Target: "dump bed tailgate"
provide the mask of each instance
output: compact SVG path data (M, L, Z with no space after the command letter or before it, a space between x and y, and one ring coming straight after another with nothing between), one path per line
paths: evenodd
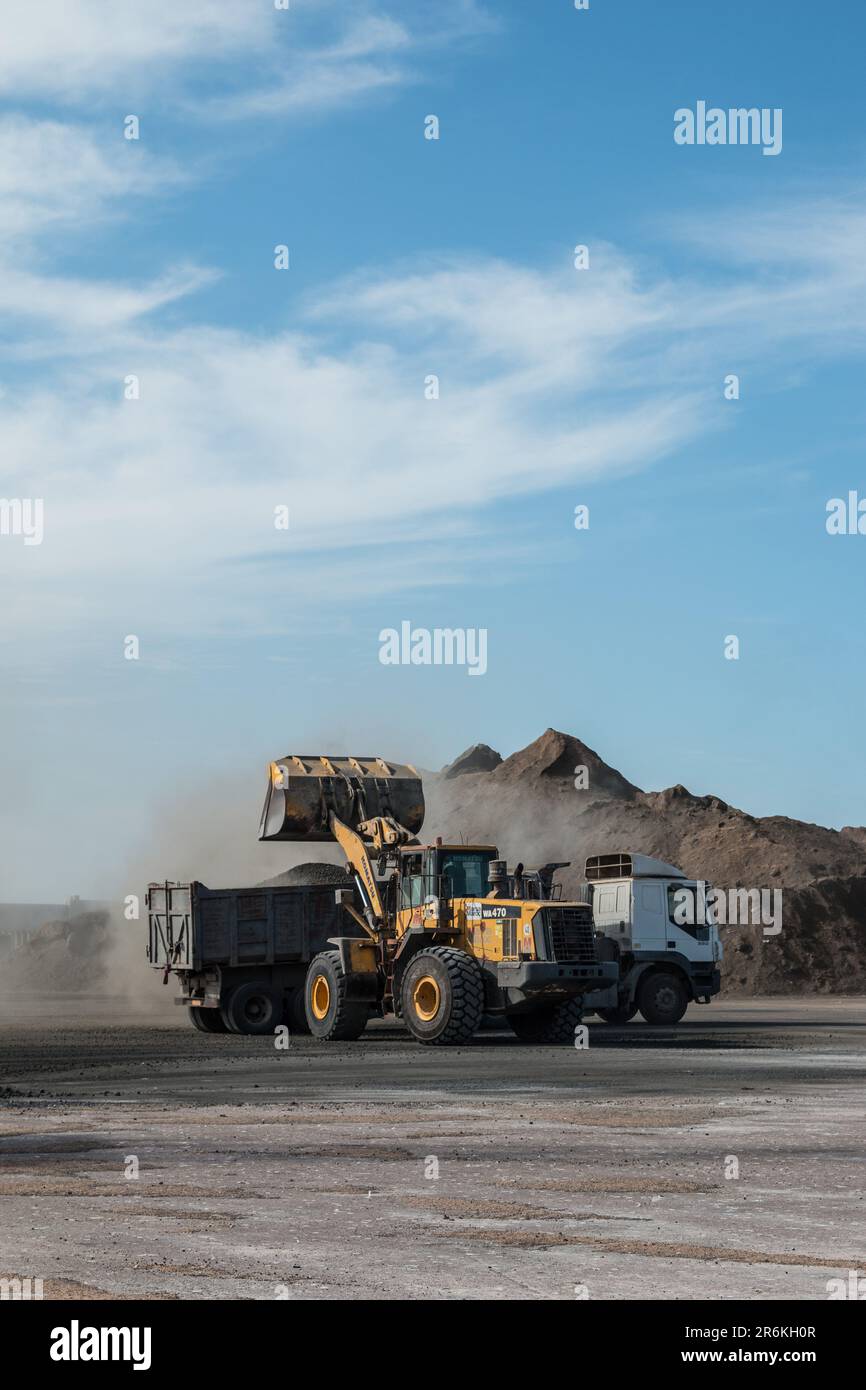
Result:
M211 890L198 881L187 883L151 883L148 890L148 960L155 967L198 971L210 965L238 966L306 961L328 945L328 937L356 933L346 930L346 921L337 902L333 886L290 886Z

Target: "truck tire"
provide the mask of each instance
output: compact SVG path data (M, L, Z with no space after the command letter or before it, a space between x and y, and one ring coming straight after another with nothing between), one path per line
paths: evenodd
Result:
M690 999L681 976L673 972L659 971L644 975L639 982L636 998L637 1006L647 1023L661 1025L675 1025L684 1017Z
M573 1044L575 1029L583 1021L583 998L577 995L552 1008L546 1007L509 1015L508 1020L519 1041L531 1044L551 1045L560 1044Z
M279 993L263 982L256 980L236 985L226 997L221 1008L222 1017L229 1031L238 1034L263 1035L273 1033L282 1019L282 1000Z
M188 1015L194 1027L199 1031L210 1033L225 1033L229 1031L222 1017L220 1010L216 1008L206 1008L199 1006L188 1006Z
M631 1021L639 1010L636 1002L630 1005L596 1010L597 1015L606 1023L618 1025L624 1025Z
M324 1041L347 1041L357 1039L364 1030L369 1016L368 1004L353 1002L347 999L347 985L339 950L329 950L314 957L310 964L304 988L305 1013L308 1027L313 1036Z
M403 972L401 987L401 1015L413 1037L419 1042L434 1045L455 1045L469 1042L480 1025L484 1010L484 987L481 973L474 959L465 952L449 947L431 947L416 954Z
M288 1026L291 1033L299 1035L310 1035L310 1030L306 1015L304 986L300 986L289 993L284 1011L284 1020Z

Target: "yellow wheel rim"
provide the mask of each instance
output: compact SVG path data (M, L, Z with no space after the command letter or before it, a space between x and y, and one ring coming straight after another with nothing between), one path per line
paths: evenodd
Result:
M415 984L412 995L413 1004L417 1017L427 1023L435 1018L440 1006L441 995L438 983L433 977L428 975L420 978Z
M311 1003L313 1015L319 1020L323 1020L327 1015L330 1004L330 987L326 975L320 974L314 980L311 993Z

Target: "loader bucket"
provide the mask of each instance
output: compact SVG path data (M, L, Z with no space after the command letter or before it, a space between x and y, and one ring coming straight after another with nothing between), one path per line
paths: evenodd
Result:
M362 821L381 816L389 816L414 834L421 829L425 810L421 779L414 766L386 763L382 758L314 755L287 755L270 764L268 789L261 819L259 839L267 841L327 841L333 838L329 826L329 814L333 810L341 821L355 829Z

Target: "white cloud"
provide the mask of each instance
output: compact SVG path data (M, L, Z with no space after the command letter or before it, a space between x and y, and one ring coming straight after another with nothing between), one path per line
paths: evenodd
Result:
M131 216L144 198L162 195L189 181L187 176L172 160L154 157L117 134L115 140L98 140L93 131L82 126L12 114L0 116L0 309L3 338L17 335L12 353L20 358L82 351L81 333L106 332L189 294L214 278L213 271L194 265L177 265L138 287L60 274L68 240L79 245L94 227ZM55 331L47 342L32 341L30 335L50 325ZM25 324L28 337L19 337Z
M47 279L20 269L0 290L0 308L27 326L29 352L47 359L49 372L0 398L5 496L43 496L47 513L43 546L0 543L0 564L15 582L21 601L1 612L6 631L40 633L82 629L91 600L122 617L134 611L154 631L278 631L293 609L285 596L303 587L307 606L345 593L400 591L423 576L424 535L438 574L471 570L472 535L488 527L497 505L556 487L624 476L657 463L721 424L719 354L735 353L737 370L803 363L819 334L829 349L848 351L866 329L866 285L857 251L862 209L844 203L820 213L821 234L834 253L806 265L781 249L770 277L761 259L740 266L735 291L727 289L727 254L743 257L739 245L712 246L713 264L677 278L658 276L608 246L595 246L591 271L537 271L489 259L441 264L338 284L309 302L289 332L254 335L209 327L165 328L142 317L200 284L203 271L179 272L144 289ZM788 208L771 233L784 241L786 226L809 240L809 209ZM132 371L141 379L141 400L123 400L123 378ZM281 503L291 508L290 532L275 531L272 511ZM426 401L422 387L429 372L440 376L441 399ZM746 218L739 222L745 244L754 235ZM849 331L845 340L830 331L843 319ZM78 200L79 180L72 178L70 204Z
M40 99L77 104L103 99L122 100L134 114L158 92L162 104L176 102L202 117L236 118L302 109L317 111L341 105L363 94L410 80L414 73L399 60L412 50L442 46L495 29L495 19L474 0L439 0L431 14L426 4L413 8L407 21L404 5L375 6L362 0L293 0L289 10L276 10L271 0L151 0L113 4L111 0L4 0L0 16L0 94L21 100Z
M127 91L158 72L167 77L176 66L241 57L267 46L276 12L264 5L251 4L246 0L209 0L205 3L182 4L175 0L148 0L144 3L114 3L110 0L4 0L0 33L0 92L8 95L78 101L92 94Z
M406 585L414 565L400 562L402 538L425 528L437 536L439 561L450 544L460 551L497 501L532 494L562 483L623 474L647 465L698 432L701 406L693 387L606 400L589 389L606 362L612 378L624 357L612 327L607 341L584 349L593 370L572 379L552 368L565 337L561 302L572 294L570 279L484 265L441 271L428 289L441 306L433 339L412 353L392 337L387 304L412 301L413 287L405 280L375 288L383 310L368 310L367 322L376 339L329 349L321 332L262 337L204 328L164 333L131 327L83 346L68 376L58 367L48 388L0 401L0 428L6 443L6 495L32 495L36 480L46 508L46 540L39 550L3 545L0 562L28 575L26 595L13 620L32 627L69 620L65 608L90 587L123 609L141 584L150 620L166 629L234 625L242 630L279 625L279 611L268 600L277 573L307 574L317 552L340 555L347 546L367 548L354 590ZM490 296L513 303L528 295L536 320L526 321L526 340L503 342ZM132 369L141 379L141 400L122 400L122 377ZM578 303L571 298L571 353L580 357L581 324ZM442 373L442 399L424 399L424 376L433 369ZM291 531L274 530L273 509L282 502L290 507ZM488 319L470 323L465 304L487 307ZM337 593L323 561L319 596ZM420 313L429 292L417 286L414 303ZM448 541L451 518L459 520L460 534ZM610 316L624 311L611 293Z
M84 231L93 223L121 213L127 201L170 189L184 182L187 177L172 160L154 157L149 151L123 139L119 125L114 140L98 139L92 129L53 120L37 120L18 114L0 115L0 243L41 236L59 226ZM19 255L28 248L18 246Z

